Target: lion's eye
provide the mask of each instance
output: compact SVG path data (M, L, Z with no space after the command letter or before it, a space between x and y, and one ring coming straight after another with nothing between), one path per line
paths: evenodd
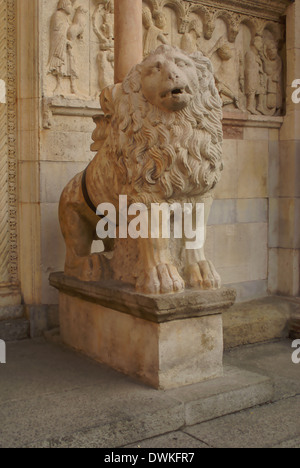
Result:
M191 64L185 61L180 59L181 60L176 61L176 65L179 67L186 68L184 67L189 67L190 65Z

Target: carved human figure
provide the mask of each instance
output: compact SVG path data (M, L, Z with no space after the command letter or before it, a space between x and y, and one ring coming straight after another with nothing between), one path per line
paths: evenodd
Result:
M167 24L166 16L165 15L162 10L157 9L157 10L154 11L153 16L154 22L156 26L157 27L164 32L165 35L167 35L167 33L165 31Z
M205 20L203 25L204 37L206 40L210 40L212 37L215 30L215 26L214 21L210 18Z
M235 43L237 37L239 32L239 24L238 20L233 17L232 17L230 21L230 23L228 27L228 33L227 31L228 37L228 41L231 43Z
M198 51L197 41L201 36L202 33L201 28L199 21L195 20L192 20L188 25L186 30L184 34L183 35L181 42L181 49L185 51L190 54Z
M264 70L267 76L267 100L266 105L269 112L273 115L278 115L281 113L283 100L282 89L282 60L278 53L278 48L276 42L273 40L267 40L264 46Z
M235 48L230 46L227 40L222 36L208 54L209 58L213 59L215 53L221 62L219 66L214 66L215 74L216 84L223 102L224 107L225 106L233 103L236 108L239 108L239 85L238 85L240 77L240 59L239 54Z
M58 94L63 93L62 88L62 79L66 78L70 80L70 88L71 94L77 94L76 83L78 76L75 60L73 53L73 43L76 38L81 39L85 24L85 16L86 12L82 7L78 7L76 11L72 22L70 18L74 11L71 0L59 0L57 6L57 10L52 16L50 24L50 48L48 66L48 72L56 77L57 83L53 94Z
M250 50L245 54L245 92L247 99L247 110L253 114L266 114L266 109L265 104L267 89L267 81L263 66L263 62L262 58L263 54L263 38L257 34L251 44Z
M159 44L168 44L167 35L164 31L166 24L165 16L162 12L158 11L154 13L154 19L153 18L150 8L144 6L143 11L143 25L145 29L143 44L144 56L146 56L156 49ZM155 18L155 24L154 22Z
M117 215L116 232L121 229L120 197L126 195L126 210L134 203L142 203L145 209L143 213L147 220L153 204L172 206L176 201L182 209L187 201L195 216L198 202L204 204L204 232L212 202L212 190L220 179L222 168L222 103L215 85L211 62L199 52L189 55L177 48L163 45L131 70L123 82L107 88L101 94L101 104L105 117L99 121L93 136L94 143L93 148L97 154L85 171L77 175L68 185L61 196L59 212L61 226L67 248L65 268L65 274L87 281L97 281L104 277L129 282L140 292L151 294L169 293L182 291L185 286L202 289L220 288L221 280L212 263L206 258L203 243L187 249L184 236L178 239L181 255L176 257L171 240L159 234L126 239L119 233L112 248L111 243L106 245L106 253L91 255L91 244L97 237L99 218L96 214L100 204L105 203L103 210L109 205Z
M83 40L83 34L86 24L86 15L88 11L81 6L78 6L75 11L75 12L72 23L68 30L67 35L68 40L73 41L77 40L75 39Z
M98 38L100 51L97 56L97 60L99 73L99 85L101 90L110 85L114 82L114 0L103 0L96 9L93 15L92 20L94 31ZM100 26L98 23L99 15L100 13Z

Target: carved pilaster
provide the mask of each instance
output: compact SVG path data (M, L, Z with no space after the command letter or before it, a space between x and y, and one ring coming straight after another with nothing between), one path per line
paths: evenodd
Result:
M7 185L7 155L8 151L7 130L7 98L5 94L2 104L0 104L0 152L1 156L0 161L0 180L3 182L0 187L0 210L1 214L0 223L0 235L1 237L0 252L1 263L0 268L0 282L8 281L9 277L8 269L9 261L7 247L9 237L8 224L8 215L7 206L8 202ZM6 47L7 31L7 14L6 1L1 0L0 5L0 76L7 88L7 51Z
M15 20L15 0L0 0L0 77L5 83L6 94L0 105L0 225L0 306L14 304L19 302L18 273L17 234L17 215L16 182L17 167L16 158L16 52L15 45L16 41Z

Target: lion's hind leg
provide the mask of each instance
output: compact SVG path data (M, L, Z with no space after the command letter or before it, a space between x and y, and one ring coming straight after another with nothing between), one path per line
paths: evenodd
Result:
M89 216L89 209L81 198L82 196L80 192L81 177L79 174L71 181L62 194L59 207L59 217L62 233L65 240L66 248L65 274L86 281L97 281L101 278L100 255L96 254L91 255L92 242L96 239L96 225L98 218L92 212Z
M65 274L69 276L75 277L83 281L99 281L101 278L101 271L100 254L91 254L91 248L93 241L95 238L95 233L93 228L88 221L83 218L75 211L74 211L67 214L62 227L63 234L65 239L66 247Z

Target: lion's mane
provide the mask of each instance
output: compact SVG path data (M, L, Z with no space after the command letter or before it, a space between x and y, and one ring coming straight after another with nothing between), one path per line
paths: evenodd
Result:
M164 200L170 201L192 199L203 195L211 190L219 180L222 169L222 103L215 84L211 61L198 52L188 57L193 59L198 73L199 85L197 94L183 111L165 112L146 101L141 90L141 64L134 67L124 81L119 92L105 91L102 95L102 106L106 114L105 125L94 134L95 148L99 149L98 156L107 160L107 164L114 165L121 193L126 192L131 202L139 202L148 203ZM162 53L164 49L168 50L168 46L161 46L155 53Z

